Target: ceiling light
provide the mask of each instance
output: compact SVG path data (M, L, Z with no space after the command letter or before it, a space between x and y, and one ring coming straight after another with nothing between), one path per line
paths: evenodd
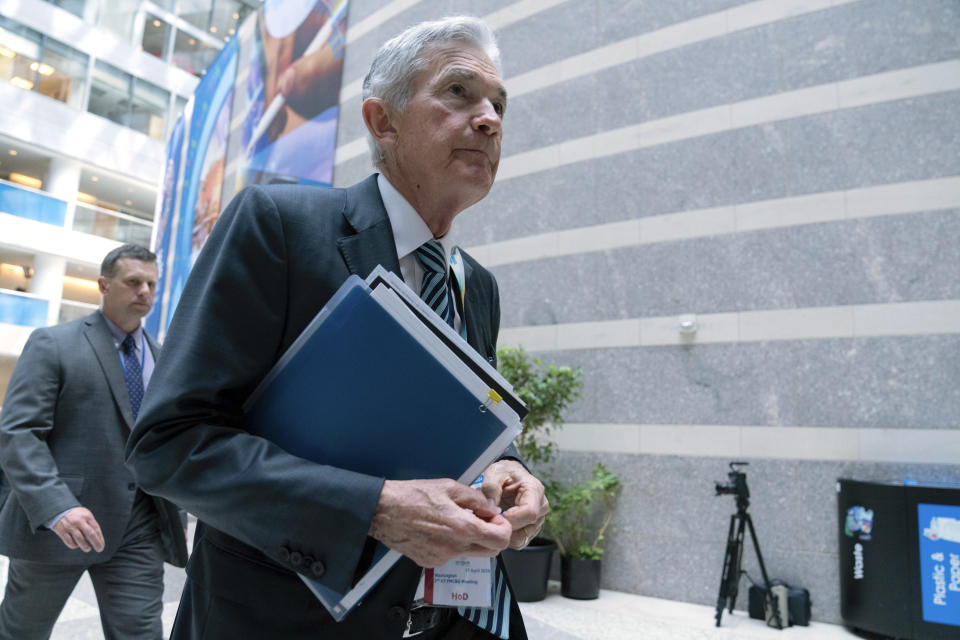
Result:
M238 15L240 14L235 12L233 15L233 19L236 20L238 20L240 16Z
M8 155L14 156L18 155L18 152L14 149L10 149L8 153L10 154Z
M211 33L216 33L217 31L217 27L215 26L211 26L209 29Z
M35 83L18 76L14 76L10 81L14 85L27 90L31 90Z
M5 47L0 46L0 55L11 58L16 56L15 52Z
M80 201L92 204L97 202L97 199L93 196L84 192L79 192L78 190L77 195L77 200Z
M160 27L162 23L161 22L160 20L156 19L152 22L152 23L154 27Z
M92 182L97 182L99 181L99 177L95 175L90 178Z
M55 68L49 65L44 63L40 63L37 69L34 69L44 76L51 76L55 72Z
M8 175L10 181L36 189L40 189L42 186L42 180L28 175L13 172Z
M126 201L125 199L125 205L130 206L133 204L131 200L127 199Z
M231 36L235 34L235 30L234 28L230 28L228 31L229 35L231 35Z
M196 44L196 40L192 38L189 40L189 44L191 45L195 45Z

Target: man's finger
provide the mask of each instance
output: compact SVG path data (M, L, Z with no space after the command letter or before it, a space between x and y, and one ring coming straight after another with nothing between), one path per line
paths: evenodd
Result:
M85 553L89 552L91 548L89 544L80 530L76 528L70 529L70 535L76 546Z
M91 518L92 522L88 521L84 521L80 526L81 535L90 546L98 552L102 552L104 548L104 541L101 530L96 520ZM84 549L86 552L90 549Z
M472 511L480 519L488 520L496 516L500 515L500 510L483 493L462 485L449 497L459 506Z

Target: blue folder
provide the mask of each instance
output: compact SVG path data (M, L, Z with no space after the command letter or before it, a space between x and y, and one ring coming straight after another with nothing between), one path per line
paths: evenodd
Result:
M247 427L252 433L265 437L292 454L320 463L392 480L432 478L452 478L468 484L502 453L520 431L519 418L500 398L511 391L500 388L487 395L477 392L488 387L471 371L450 366L450 358L437 357L440 341L430 345L414 324L422 321L406 309L406 314L383 304L361 278L351 275L259 385L245 405ZM336 620L342 619L398 560L400 555L381 546L372 568L349 592L340 594L305 576L300 575Z

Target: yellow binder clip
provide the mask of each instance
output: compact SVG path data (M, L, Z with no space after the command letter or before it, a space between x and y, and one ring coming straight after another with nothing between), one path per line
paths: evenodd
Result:
M499 404L503 400L502 396L493 389L490 389L487 394L487 399L478 409L482 412L486 412L487 408L494 404Z

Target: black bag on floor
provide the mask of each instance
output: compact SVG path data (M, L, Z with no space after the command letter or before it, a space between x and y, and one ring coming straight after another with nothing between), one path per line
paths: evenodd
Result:
M786 585L788 589L788 625L809 626L811 615L811 603L808 589ZM748 591L748 613L750 618L762 620L766 620L766 589L761 585L751 584ZM783 581L771 580L771 586L783 585Z
M797 587L790 587L788 591L788 601L789 619L790 625L809 626L811 614L811 603L808 589Z

